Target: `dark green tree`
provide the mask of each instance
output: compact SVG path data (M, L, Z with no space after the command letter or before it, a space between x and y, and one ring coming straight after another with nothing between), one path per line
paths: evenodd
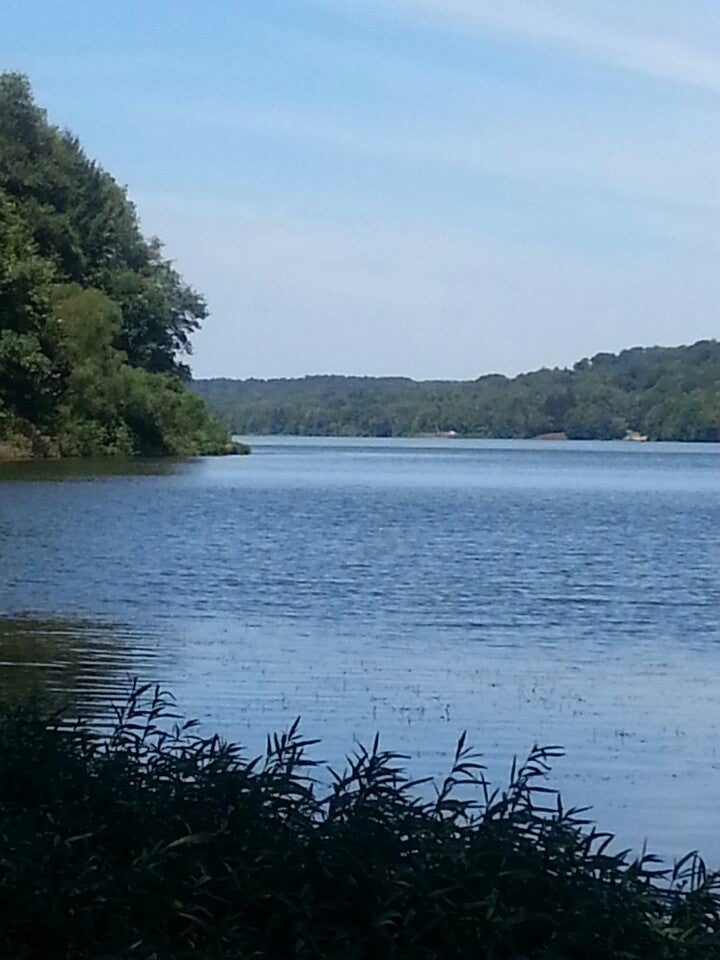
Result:
M207 315L206 302L185 282L162 252L161 242L143 238L133 204L111 176L86 156L76 137L49 124L44 111L35 105L27 78L11 72L0 76L0 441L25 453L191 453L220 451L228 445L229 435L208 414L201 400L182 386L190 374L185 358L191 351L190 337Z

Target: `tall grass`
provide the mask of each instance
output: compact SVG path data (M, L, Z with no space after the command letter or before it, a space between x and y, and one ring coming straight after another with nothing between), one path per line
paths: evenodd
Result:
M597 832L578 810L567 810L545 781L556 747L534 748L525 762L514 766L507 788L491 790L478 757L460 737L449 775L431 791L406 777L400 756L373 746L354 750L343 771L320 775L295 722L286 733L269 738L265 755L248 760L236 745L199 735L193 722L182 723L167 692L135 683L106 735L27 707L0 717L0 956L21 960L32 958L158 958L484 958L494 960L582 958L588 960L720 957L720 882L693 853L667 871L649 854L632 861L627 852L611 852L611 835Z

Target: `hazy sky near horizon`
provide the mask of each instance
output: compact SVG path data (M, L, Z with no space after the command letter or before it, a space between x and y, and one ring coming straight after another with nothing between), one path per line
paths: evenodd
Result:
M0 7L0 69L26 72L51 121L76 132L87 151L129 189L147 233L160 235L182 274L208 298L212 316L195 339L195 376L263 377L331 373L451 378L569 364L583 355L640 344L678 344L720 334L720 2L714 0L177 0L2 0Z

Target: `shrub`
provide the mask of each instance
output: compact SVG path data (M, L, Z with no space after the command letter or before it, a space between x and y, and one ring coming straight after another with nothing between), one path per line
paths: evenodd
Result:
M507 789L491 791L477 756L460 737L450 773L431 796L403 773L401 756L381 750L377 738L369 749L357 748L344 771L326 773L306 753L315 742L301 738L296 721L285 735L269 737L265 756L247 759L236 745L198 734L194 722L181 723L169 696L160 689L134 684L111 729L103 733L29 707L5 713L0 722L0 954L15 958L264 958L561 958L720 958L720 882L694 853L667 872L648 854L634 860L610 850L612 836L596 832L579 810L565 810L557 794L544 785L549 763L559 750L535 747L524 764L514 765Z

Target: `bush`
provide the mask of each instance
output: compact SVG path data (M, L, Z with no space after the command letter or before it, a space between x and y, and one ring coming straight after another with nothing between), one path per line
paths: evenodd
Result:
M431 799L423 799L401 769L401 756L380 750L377 738L370 749L357 748L343 773L331 773L327 789L318 784L319 771L294 723L286 734L269 738L265 756L247 760L236 745L196 734L194 722L180 723L169 695L136 683L107 735L31 708L7 712L0 721L0 953L13 958L261 958L586 958L720 958L720 897L718 876L709 874L696 854L683 859L672 871L661 871L651 855L633 861L609 850L611 836L596 832L578 811L567 810L543 782L556 748L534 748L526 762L514 768L507 790L491 792L475 753L460 738L451 771Z

